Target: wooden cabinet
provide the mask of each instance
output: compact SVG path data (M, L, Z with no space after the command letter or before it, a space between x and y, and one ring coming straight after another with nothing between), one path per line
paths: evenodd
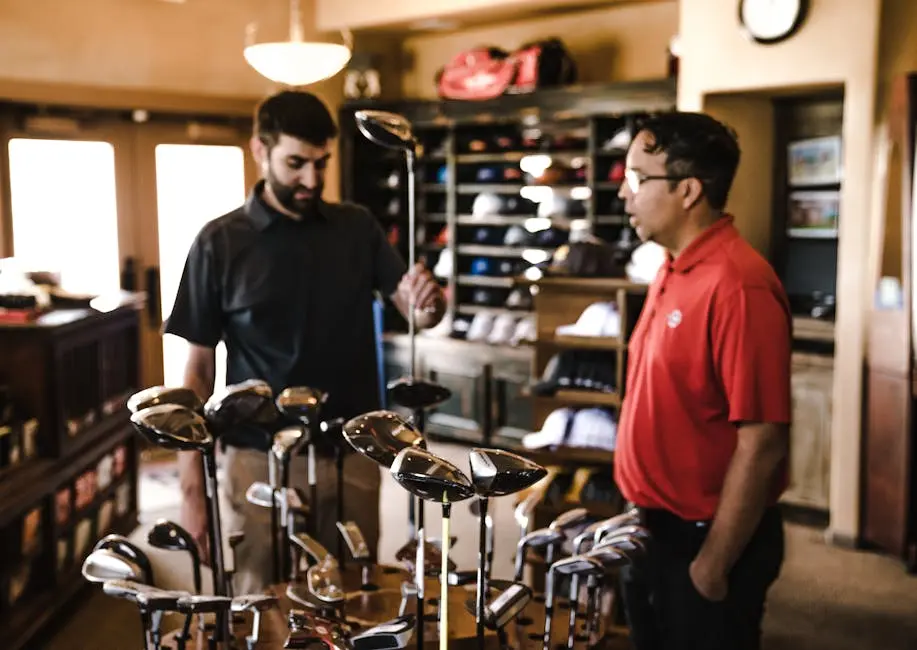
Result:
M56 310L26 324L0 324L0 380L18 413L11 426L0 420L0 451L5 459L0 470L0 546L4 551L0 565L0 626L5 650L29 647L34 636L87 585L81 574L81 564L96 540L110 533L128 534L137 526L137 479L139 440L129 423L126 399L139 388L139 304L130 299L104 313L91 309ZM11 441L16 441L18 452L8 454Z
M783 497L783 502L824 510L829 510L830 458L833 377L833 357L824 355L800 353L793 353L792 373L793 420L790 439L789 485Z

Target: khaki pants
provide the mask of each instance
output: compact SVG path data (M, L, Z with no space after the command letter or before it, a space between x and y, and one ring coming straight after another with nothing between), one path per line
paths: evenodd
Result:
M249 504L244 495L254 481L268 482L268 453L228 446L221 456L222 474L219 486L222 527L225 541L231 532L243 530L246 539L235 548L234 594L259 593L273 582L270 534L270 509ZM376 553L380 534L379 502L380 466L360 454L351 453L346 457L344 467L344 521L353 520L358 524L374 557ZM318 458L316 464L318 505L309 504L316 519L315 538L333 554L337 554L339 534L337 527L337 491L336 464L334 459ZM300 488L306 499L310 498L305 456L296 456L290 462L290 486ZM280 549L288 554L290 546L287 541ZM231 565L231 559L227 556L227 566ZM345 544L344 553L350 553ZM284 582L288 576L281 576Z

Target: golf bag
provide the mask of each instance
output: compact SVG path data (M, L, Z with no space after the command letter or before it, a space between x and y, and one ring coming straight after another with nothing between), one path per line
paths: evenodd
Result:
M497 47L480 47L461 52L437 72L435 80L439 97L443 99L472 100L488 100L507 94L529 93L538 89L573 84L577 79L577 67L559 38L527 43L512 53Z

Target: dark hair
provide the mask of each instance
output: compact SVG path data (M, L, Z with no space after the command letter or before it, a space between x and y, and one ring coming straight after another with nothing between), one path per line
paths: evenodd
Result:
M270 148L276 145L282 133L297 138L316 146L322 146L337 136L339 132L332 116L325 104L316 96L308 92L286 90L268 97L259 104L255 112L254 127L254 134Z
M701 181L706 199L712 208L720 210L725 206L740 159L740 151L735 130L704 113L682 112L671 112L652 116L638 125L639 130L646 131L652 136L653 142L645 148L646 154L666 153L666 170L668 175L695 178ZM673 189L678 181L672 181L671 185Z

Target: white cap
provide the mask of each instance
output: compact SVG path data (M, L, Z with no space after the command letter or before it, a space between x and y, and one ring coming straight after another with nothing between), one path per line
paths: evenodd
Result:
M540 431L528 434L522 438L522 442L523 446L530 449L559 445L563 443L568 421L574 414L574 409L567 407L562 407L551 412L546 418Z
M523 436L522 442L525 447L531 449L564 445L571 447L596 448L614 451L616 444L617 425L610 413L602 408L589 408L575 411L567 406L554 411L548 415L540 431Z
M440 278L448 278L452 273L454 262L453 250L450 248L444 248L441 252L433 271L433 275Z
M607 302L598 302L590 305L584 310L575 324L557 326L556 334L560 335L594 337L616 337L620 335L621 328L620 323L620 317L615 303Z
M492 329L487 338L488 343L497 345L510 343L510 342L515 331L517 318L511 314L500 314L494 321Z
M652 283L659 269L666 262L666 251L662 246L653 242L645 242L639 246L632 252L630 260L625 267L628 277L632 282L646 284Z
M471 341L483 341L487 339L494 325L495 317L493 313L489 312L478 312L474 317L469 328L466 336L466 340Z
M530 315L521 319L518 323L516 327L511 340L511 344L515 346L524 341L533 342L537 341L537 334L536 321L534 315Z

